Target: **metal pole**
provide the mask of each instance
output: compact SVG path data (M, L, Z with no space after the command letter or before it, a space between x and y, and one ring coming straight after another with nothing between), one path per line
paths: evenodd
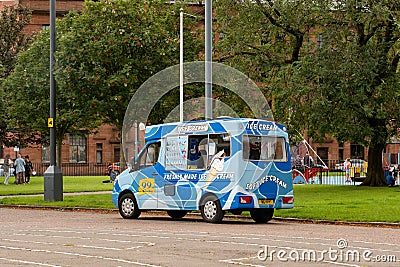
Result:
M139 150L139 130L138 123L136 120L134 126L135 128L135 152L134 157L135 159L138 154Z
M212 0L206 0L205 3L205 119L212 119Z
M50 165L44 174L44 201L63 201L63 186L62 175L61 170L57 167L56 162L56 132L55 128L56 120L56 84L54 76L54 66L55 60L54 55L56 47L56 0L50 0L50 114L48 122L48 126L50 129Z
M180 122L183 122L183 103L184 99L183 86L183 43L184 36L183 27L183 17L184 13L182 7L180 10Z
M54 56L56 44L55 37L56 39L56 29L55 25L56 21L56 5L55 0L50 0L50 118L52 118L55 123L56 113L56 103L55 99L56 91L56 87L54 75L54 66L55 60ZM56 144L55 131L55 127L50 127L50 165L55 167L56 163Z

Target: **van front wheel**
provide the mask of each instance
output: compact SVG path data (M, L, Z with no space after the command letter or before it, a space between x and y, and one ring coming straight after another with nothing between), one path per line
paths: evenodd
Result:
M256 209L250 210L250 214L252 219L257 223L265 223L271 220L273 216L274 212L274 209L272 208L266 208L262 209Z
M206 196L201 207L201 213L203 220L209 223L217 223L221 222L224 216L224 212L221 207L219 200L214 196Z
M119 201L119 212L122 217L126 219L135 219L139 217L141 213L139 209L135 198L132 194L128 193L123 195Z

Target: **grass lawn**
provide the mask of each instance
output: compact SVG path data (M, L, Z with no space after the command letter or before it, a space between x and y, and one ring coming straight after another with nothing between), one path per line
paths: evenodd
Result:
M113 185L110 183L103 183L102 180L107 180L110 178L107 176L64 176L63 179L63 192L83 192L106 191L111 191ZM30 184L20 184L18 185L14 184L15 178L11 176L9 180L9 185L3 185L4 177L0 177L0 196L11 195L19 195L40 194L44 193L44 176L33 176L30 180Z
M295 204L295 208L286 210L275 210L275 216L282 217L298 218L318 220L330 220L360 222L391 222L400 223L400 187L379 187L379 188L348 185L294 185ZM108 183L102 183L103 180L107 180L107 176L95 177L68 177L63 177L64 192L110 191L110 194L91 195L64 196L62 202L45 202L42 195L41 197L24 196L0 199L0 204L7 204L70 207L107 208L115 208L112 203L111 196L112 184ZM2 184L4 178L0 178L0 196L13 195L43 193L44 188L43 183L43 177L32 177L31 184L23 185L17 185L11 184L7 186ZM11 178L11 182L15 181Z
M319 220L333 220L363 222L400 222L400 187L371 187L347 185L294 185L295 204L295 208L288 210L276 210L275 216L299 218Z

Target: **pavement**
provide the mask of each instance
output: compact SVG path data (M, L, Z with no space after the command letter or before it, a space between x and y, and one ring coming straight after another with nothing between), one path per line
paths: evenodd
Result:
M318 224L345 225L359 226L370 227L381 227L396 228L400 228L400 223L378 222L353 222L343 221L321 220L317 220L296 218L278 217L272 218L277 221L295 222L299 223ZM51 202L49 202L49 206L18 205L4 204L0 204L0 208L2 207L30 209L53 209L71 211L87 211L110 212L116 212L119 210L117 208L113 209L107 208L98 208L76 207L69 207L51 206ZM64 192L63 196L79 195L88 194L111 194L111 191L98 191L96 192ZM32 194L28 195L12 195L0 196L0 199L14 197L19 197L44 196L44 194ZM231 217L240 220L248 220L250 216L236 215L226 214L225 217ZM192 215L201 217L200 212L195 211L190 213ZM163 211L148 211L148 213L152 213L157 214L165 212Z

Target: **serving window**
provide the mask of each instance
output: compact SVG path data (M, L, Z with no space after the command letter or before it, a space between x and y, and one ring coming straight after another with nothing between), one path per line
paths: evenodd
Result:
M287 162L287 153L286 142L283 137L265 136L247 135L243 135L242 146L243 144L243 157L245 160L260 161L266 161Z
M224 150L224 156L229 158L231 151L230 136L226 132L221 134L199 135L184 135L167 137L166 142L166 170L199 169L207 169L213 156L220 151Z

